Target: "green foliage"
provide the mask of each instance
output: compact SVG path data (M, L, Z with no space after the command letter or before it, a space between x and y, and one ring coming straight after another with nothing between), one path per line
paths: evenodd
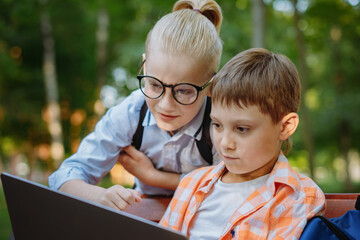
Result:
M44 110L46 103L46 97L42 70L43 52L43 41L40 26L42 9L47 9L52 25L52 32L55 43L57 75L65 149L65 156L71 155L76 147L77 142L93 129L100 116L94 111L94 104L99 98L97 47L96 37L98 14L101 9L106 11L109 18L107 49L105 65L106 85L115 87L122 96L130 93L131 87L124 83L117 83L112 72L120 68L125 71L126 78L130 79L134 78L139 68L147 34L160 17L170 12L174 1L153 0L109 1L100 0L78 1L62 0L34 1L0 0L0 170L9 168L17 153L24 153L32 172L36 167L45 172L53 170L49 155L41 155L37 149L41 146L49 146L50 140ZM360 3L353 7L345 0L325 0L301 1L310 4L301 14L300 28L303 34L306 51L306 62L309 69L309 88L305 93L302 101L309 108L311 120L311 130L314 137L315 159L315 171L318 183L325 192L346 192L343 165L344 145L348 145L348 153L359 153L360 145L360 80ZM237 53L251 47L251 38L253 27L251 17L251 0L218 0L223 12L224 18L220 36L224 43L221 66ZM279 3L292 3L286 0L265 0L266 35L265 45L269 50L285 54L298 66L298 54L293 11L280 11L274 7ZM304 128L302 121L293 138L293 151L288 155L292 166L304 174L309 174L308 154L303 138ZM10 225L2 192L0 190L0 239L8 239ZM360 158L355 154L351 161L358 167L353 168L353 177L359 174ZM112 184L108 176L101 181L101 186L108 187ZM360 184L355 182L352 192L360 192ZM75 119L76 113L80 113L81 118ZM46 2L45 7L39 2Z
M96 36L99 10L105 10L109 18L107 49L105 65L106 84L115 87L121 95L127 95L131 90L130 85L116 83L113 73L114 69L123 69L129 81L134 78L139 68L147 34L159 18L171 11L173 2L160 0L104 1L91 1L49 0L45 6L34 0L26 1L0 0L0 161L5 169L8 165L12 156L19 152L25 153L28 159L35 158L44 169L51 165L49 157L40 158L35 150L40 144L50 144L50 138L43 112L46 102L42 69L43 47L40 23L42 10L47 9L52 25L52 32L55 43L57 77L62 116L62 123L66 155L70 155L76 147L74 143L91 131L99 117L94 109L94 104L99 98L97 47ZM351 6L346 0L315 0L306 2L310 4L301 14L300 28L303 32L306 51L306 59L309 70L309 88L304 95L303 102L309 108L311 119L311 130L315 139L315 167L328 167L330 176L336 176L333 161L342 154L342 137L347 131L351 151L359 152L360 144L360 127L358 123L360 102L359 62L360 50L360 6ZM251 1L245 0L219 0L224 16L221 34L224 45L221 66L237 53L251 47L251 36L253 28L251 17ZM266 34L265 44L268 49L288 56L298 66L297 36L294 24L293 11L280 11L274 7L279 3L292 1L266 0L265 4ZM290 156L293 165L305 173L309 172L303 136L304 127L302 123L293 137L294 146ZM77 111L84 115L76 124L73 117Z

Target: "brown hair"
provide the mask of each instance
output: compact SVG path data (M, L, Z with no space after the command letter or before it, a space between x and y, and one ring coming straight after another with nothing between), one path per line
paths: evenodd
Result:
M146 53L151 55L151 51L163 51L170 54L188 55L196 60L200 60L206 64L210 75L218 69L220 62L222 50L222 42L219 36L222 20L222 15L220 6L214 0L178 0L173 7L173 12L162 17L148 34L146 45Z
M259 110L264 114L269 114L274 124L276 124L287 114L291 112L297 112L300 104L301 86L297 70L293 63L284 55L273 53L265 49L257 48L253 48L239 53L228 62L224 66L216 75L210 88L213 103L214 102L220 102L228 106L235 104L241 108L254 105L259 107ZM289 149L291 142L287 141L286 153Z

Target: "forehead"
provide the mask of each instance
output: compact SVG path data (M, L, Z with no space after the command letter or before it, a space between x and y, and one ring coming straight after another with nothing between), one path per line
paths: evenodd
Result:
M145 74L155 77L167 84L189 83L197 85L203 84L209 78L209 74L204 64L200 61L192 57L185 55L177 55L169 54L159 51L154 51L150 53L149 52L145 62L146 66Z
M271 122L271 117L267 114L263 114L260 110L258 106L254 105L249 106L245 107L244 105L238 105L233 103L229 105L223 104L219 102L213 102L212 105L211 113L211 117L220 121L236 122L239 121L250 121L248 122L254 121L258 122L269 121Z

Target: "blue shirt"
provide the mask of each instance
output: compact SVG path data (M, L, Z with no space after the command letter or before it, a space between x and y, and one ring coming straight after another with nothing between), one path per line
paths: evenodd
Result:
M79 146L78 151L63 162L57 171L54 172L49 178L49 185L51 189L56 189L60 188L62 184L71 179L80 179L91 184L98 184L101 179L109 172L116 163L120 152L122 148L131 145L133 136L137 128L139 121L140 110L145 100L145 97L140 90L136 90L122 102L116 106L110 108L107 112L97 124L94 131L84 138ZM165 171L183 174L187 173L197 168L209 165L201 156L196 144L194 135L201 126L205 109L205 101L197 115L186 125L180 129L175 135L171 136L168 132L161 129L157 126L155 119L148 109L143 122L144 130L140 150L150 158L156 168ZM174 191L151 186L144 184L135 178L136 187L141 193L151 195L171 195ZM213 163L217 163L221 160L213 147ZM201 132L196 137L199 141L201 137Z

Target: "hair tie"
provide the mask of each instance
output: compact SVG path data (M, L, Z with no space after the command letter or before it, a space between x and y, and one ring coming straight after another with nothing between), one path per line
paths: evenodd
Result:
M196 12L203 13L199 10L201 9L194 8L196 9L191 9Z

